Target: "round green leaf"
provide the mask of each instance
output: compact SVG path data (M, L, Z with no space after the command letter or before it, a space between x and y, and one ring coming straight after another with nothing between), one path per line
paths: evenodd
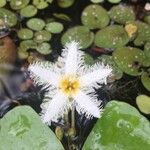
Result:
M91 29L103 28L108 25L109 21L110 20L106 10L102 7L99 5L95 5L94 4L87 6L83 11L81 16L81 20L83 24Z
M83 147L83 150L140 150L141 148L144 150L149 150L150 146L150 122L138 112L135 108L128 104L123 102L111 101L106 106L101 118L98 120L87 139Z
M72 41L80 42L79 43L81 48L84 49L88 47L93 43L94 37L94 33L90 31L88 27L82 26L78 26L71 28L66 31L63 35L61 39L62 44L64 45L69 42Z
M141 73L140 67L143 66L144 66L145 58L146 58L144 52L141 50L136 48L130 47L124 47L120 48L117 48L113 53L113 58L116 63L121 70L126 73L133 76L141 75L142 71Z
M43 9L47 7L48 7L48 5L47 1L43 0L33 0L33 5L34 5L39 9Z
M18 10L23 8L28 5L28 2L29 4L30 0L11 0L10 3L10 7L15 10Z
M118 25L111 25L107 27L98 31L95 36L95 41L94 41L96 46L106 48L112 48L112 49L124 46L126 44L129 42L129 38L126 32L122 26Z
M33 31L27 28L24 28L20 29L17 33L17 34L19 38L24 40L31 39L33 36Z
M147 42L144 47L144 52L147 58L150 60L150 42Z
M43 31L39 31L35 32L34 37L34 41L38 43L41 43L45 41L49 41L51 39L51 35L48 31L42 30Z
M60 7L64 8L68 8L68 7L72 6L75 0L57 0L57 2L59 6Z
M142 73L141 80L141 81L144 87L149 91L150 91L150 75L148 73L144 73L143 75Z
M0 149L2 150L6 150L6 146L8 150L49 150L47 149L56 150L64 150L64 149L60 142L56 137L52 131L44 124L42 122L40 118L37 114L31 107L25 106L20 106L15 108L11 111L6 114L0 121L0 138L1 136L0 145Z
M7 2L5 1L7 0L0 0L0 8L5 6Z
M32 18L28 20L27 23L27 27L28 27L33 30L37 31L41 30L45 27L45 23L42 19L36 18Z
M25 17L32 17L36 15L37 13L37 8L36 7L32 5L29 5L27 6L22 9L21 8L20 14Z
M26 41L22 41L19 46L21 49L27 51L25 50L32 49L36 49L37 47L37 43L36 43L32 40L24 40Z
M4 20L5 24L9 26L10 27L12 27L16 25L17 23L17 16L12 12L11 11L4 8L0 8L0 19L3 20Z
M62 29L64 29L63 24L62 24L58 22L49 22L51 23L46 24L46 28L45 29L50 32L55 34L60 33L64 30Z
M118 3L122 0L108 0L108 2L116 4L114 3Z
M42 54L45 55L46 55L50 54L52 50L51 51L51 47L49 43L44 42L40 44L37 46L37 51Z
M141 112L145 113L146 114L150 114L150 97L149 97L145 95L139 95L136 99L136 103Z
M118 5L113 7L112 7L109 12L110 18L114 21L121 24L125 24L127 23L135 20L135 14L132 8L132 7L122 5Z

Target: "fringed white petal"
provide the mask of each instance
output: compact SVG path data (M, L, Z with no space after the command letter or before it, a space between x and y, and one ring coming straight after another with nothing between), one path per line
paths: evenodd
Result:
M57 92L52 99L45 103L44 106L43 108L42 106L42 114L41 112L42 116L41 115L43 122L50 125L51 123L51 121L57 122L59 118L63 116L66 111L67 113L68 107L67 101L67 97L65 97L62 93L58 92Z
M76 110L79 111L77 112L82 114L85 113L85 116L88 118L90 118L94 116L94 117L99 118L100 118L102 110L101 106L101 102L97 101L97 100L94 95L92 96L93 95L88 95L80 91L74 98L75 102Z
M57 70L56 66L53 65L48 62L44 62L40 61L42 62L36 62L30 65L28 69L30 71L31 75L31 77L33 77L35 82L39 84L41 83L43 84L47 84L57 87L58 85L58 81L60 76L59 73L58 68Z
M82 52L79 50L80 48L78 43L74 41L73 41L70 43L66 44L65 49L63 49L62 57L63 57L65 64L65 74L76 74L77 71L80 66L82 65L83 61L83 52Z
M86 68L84 73L83 71L83 76L80 77L80 81L82 82L84 88L84 86L88 86L90 85L91 87L91 84L101 83L105 83L106 84L107 77L111 75L112 69L108 66L103 65L103 64L98 63L96 64L91 67L87 69ZM94 86L96 86L95 84Z

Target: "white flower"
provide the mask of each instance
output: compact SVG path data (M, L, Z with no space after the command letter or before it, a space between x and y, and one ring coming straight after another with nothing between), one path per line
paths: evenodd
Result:
M62 56L58 60L57 64L52 64L49 62L35 62L29 66L29 70L34 80L37 84L44 84L48 85L49 90L45 97L42 106L41 104L42 110L42 118L43 122L49 124L53 121L57 121L58 118L62 117L70 108L71 110L74 106L79 114L85 114L86 117L90 118L94 116L95 117L99 118L101 114L102 110L101 105L101 101L97 101L97 96L94 92L93 86L94 87L98 88L99 84L106 83L106 78L110 75L112 70L109 66L105 66L102 64L98 63L90 67L86 66L84 63L84 57L83 52L79 50L79 44L75 42L71 42L66 45L65 49L63 49Z

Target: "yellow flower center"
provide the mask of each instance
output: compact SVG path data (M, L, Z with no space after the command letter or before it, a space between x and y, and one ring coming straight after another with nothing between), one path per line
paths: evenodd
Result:
M78 78L72 75L67 75L69 76L64 76L60 81L59 85L60 91L61 89L63 93L70 97L76 94L78 91L80 87L80 82Z
M137 32L137 26L133 24L129 23L131 24L127 24L125 27L125 29L127 33L130 38L134 35L133 34Z

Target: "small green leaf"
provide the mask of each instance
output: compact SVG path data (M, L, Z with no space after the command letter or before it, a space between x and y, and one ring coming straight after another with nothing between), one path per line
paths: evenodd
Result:
M133 107L128 104L123 102L112 101L107 104L107 105L103 114L102 115L101 119L98 120L89 136L88 137L83 147L83 150L141 150L141 149L145 150L149 150L150 146L150 122L144 117Z
M49 150L47 149L56 150L64 150L63 146L61 144L54 134L47 126L43 124L39 117L34 111L31 107L25 106L18 106L11 111L6 114L0 121L0 138L1 136L0 145L0 150L6 150L6 146L8 150Z
M140 110L142 112L146 114L150 114L150 97L149 97L145 95L140 95L136 98L136 102L138 106L138 107Z

